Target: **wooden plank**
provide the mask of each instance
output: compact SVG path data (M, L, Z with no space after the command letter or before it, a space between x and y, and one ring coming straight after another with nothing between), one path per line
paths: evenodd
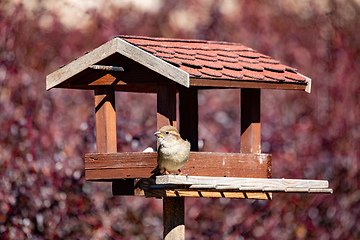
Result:
M175 126L176 128L176 85L174 84L169 84L167 85L158 85L157 90L157 129L159 129L164 126L167 125Z
M308 193L324 193L331 194L333 193L333 189L314 189L310 188L308 191Z
M260 115L260 95L261 97L260 89L241 89L241 149L240 147L242 153L261 153L261 136Z
M280 188L284 189L289 188L310 188L314 189L321 188L328 188L329 184L327 180L315 180L293 179L280 179L258 178L244 178L222 177L216 177L194 176L170 175L164 175L162 176L156 176L156 184L167 184L190 185L197 185L201 184L208 185L222 185L237 186L242 187L245 191L246 186L250 187L246 190L247 191L252 191L262 189L266 187ZM255 188L250 189L251 186ZM269 191L272 189L268 189Z
M191 88L179 87L179 110L180 130L180 134L183 139L187 139L191 144L191 151L199 151L198 144L198 93L197 88Z
M307 83L272 83L259 81L233 80L211 79L206 79L190 78L190 86L198 87L203 88L243 88L266 89L270 89L293 90L300 90L308 92L310 91L309 83L311 86L311 80Z
M188 73L145 51L119 38L115 38L84 55L80 57L54 72L50 74L46 77L46 89L48 90L61 84L71 78L74 78L77 75L91 66L107 58L116 53L119 53L124 56L169 79L184 86L189 87L189 75Z
M117 153L116 123L115 97L114 88L110 86L105 87L99 87L95 89L95 107L96 129L96 135L97 153Z
M185 239L185 204L184 197L164 197L163 200L163 213L164 235L164 239L166 240Z
M253 154L231 153L190 152L188 161L182 169L183 175L219 177L241 177L264 178L271 177L271 155L267 154ZM85 154L85 180L110 181L108 180L127 178L147 178L151 176L151 171L156 165L157 153L124 153L102 154Z

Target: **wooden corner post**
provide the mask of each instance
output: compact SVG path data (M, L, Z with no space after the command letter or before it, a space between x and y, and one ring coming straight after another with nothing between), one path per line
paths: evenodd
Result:
M261 135L260 114L260 96L261 94L260 89L241 89L241 146L240 148L242 153L261 153Z
M96 131L96 139L97 153L117 153L116 119L115 94L115 90L114 86L106 86L102 87L97 87L95 90L95 109ZM134 187L134 179L117 179L112 181L112 188L113 194L116 193L119 195L133 195Z
M185 239L185 229L184 218L185 213L184 211L185 203L184 198L178 197L163 197L163 213L164 235L164 239L168 240L181 239ZM165 125L171 125L176 127L176 84L167 84L165 85L158 85L157 92L157 127L158 129Z
M95 89L95 108L96 130L96 137L97 153L117 153L116 123L115 97L115 91L113 86L107 86L105 87L99 87Z

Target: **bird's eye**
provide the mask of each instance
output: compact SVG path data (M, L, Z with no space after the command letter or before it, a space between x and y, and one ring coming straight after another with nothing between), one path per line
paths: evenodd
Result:
M168 133L170 132L165 132L166 135L170 134Z

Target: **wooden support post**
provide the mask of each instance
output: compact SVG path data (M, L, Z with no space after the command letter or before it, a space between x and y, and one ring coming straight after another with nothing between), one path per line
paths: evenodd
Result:
M241 153L261 153L261 141L260 110L260 89L241 89Z
M164 234L164 239L166 240L185 239L185 234L184 205L184 197L164 197L163 200L163 212Z
M157 127L158 129L166 125L176 126L176 85L174 84L169 84L167 85L158 85L157 90Z
M179 110L180 130L180 134L183 139L187 139L191 144L191 151L199 151L198 144L198 90L195 88L191 88L179 87Z
M163 213L164 235L164 239L168 240L181 239L185 239L184 211L184 198L176 197L172 198L164 197L163 200ZM158 129L165 125L171 125L176 127L176 84L170 85L158 85L157 92L157 127Z
M105 87L99 87L95 89L95 107L96 129L96 135L97 153L117 153L116 123L115 97L114 86L107 86Z
M107 86L105 87L99 87L95 89L95 107L96 129L96 137L97 153L117 153L116 121L115 94L115 90L113 86ZM119 179L112 182L113 194L124 194L128 195L134 187L134 179ZM86 172L85 174L86 179L88 174Z

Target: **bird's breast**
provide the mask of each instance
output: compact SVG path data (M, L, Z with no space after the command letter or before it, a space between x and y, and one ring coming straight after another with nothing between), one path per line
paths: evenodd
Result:
M161 154L163 158L171 160L177 162L181 162L187 160L187 159L189 155L189 149L186 147L178 145L175 146L168 147L164 147L164 145L160 150Z

